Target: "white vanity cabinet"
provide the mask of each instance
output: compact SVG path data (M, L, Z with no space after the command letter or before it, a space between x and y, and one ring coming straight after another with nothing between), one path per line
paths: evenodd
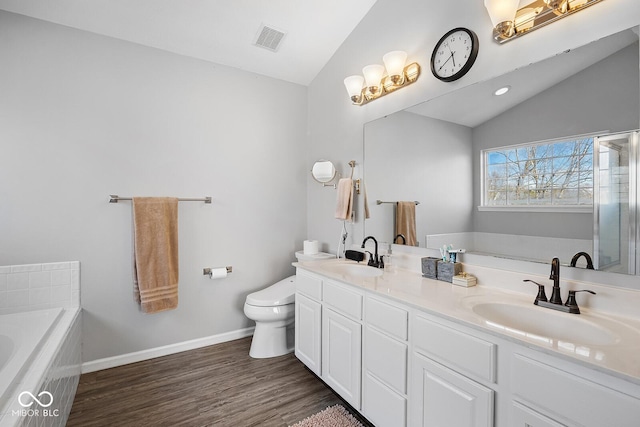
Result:
M366 418L379 427L406 427L407 409L408 336L408 309L401 305L389 302L374 296L366 295L365 300L364 332L363 343L363 394L362 411Z
M322 297L322 278L302 271L298 271L296 278L295 313L295 355L301 361L313 372L320 377L322 373L321 367L322 313L321 299Z
M496 370L495 362L497 349L495 344L460 331L421 314L416 314L412 320L413 330L411 340L413 344L409 426L426 426L487 427L494 426L494 391L489 385L495 382Z
M450 300L442 315L432 307L428 310L398 292L394 297L382 291L335 280L328 276L299 268L297 273L295 318L296 356L328 385L377 427L605 427L640 427L640 387L639 383L596 368L606 354L597 349L565 343L558 350L521 341L510 336L468 325L456 316L456 310L463 309ZM379 289L393 281L393 276L381 282ZM435 293L436 297L447 298L447 293ZM427 281L423 286L442 286Z

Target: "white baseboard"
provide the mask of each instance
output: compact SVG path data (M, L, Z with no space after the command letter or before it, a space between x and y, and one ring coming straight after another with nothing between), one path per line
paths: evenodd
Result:
M196 339L140 351L96 360L82 363L81 372L86 373L107 369L128 364L195 349L238 339L253 335L254 327L251 327L243 329Z

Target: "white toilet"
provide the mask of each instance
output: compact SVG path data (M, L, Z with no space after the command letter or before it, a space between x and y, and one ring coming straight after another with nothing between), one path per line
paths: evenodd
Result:
M249 354L252 358L266 358L280 356L293 351L294 345L294 310L295 288L295 276L291 276L264 289L248 295L244 306L244 312L247 317L255 321L256 325Z
M280 356L292 352L294 348L295 288L295 274L266 288L248 295L244 305L244 312L247 317L256 322L249 355L254 358L266 358ZM299 261L308 261L331 258L335 255L323 253L315 254L311 256L296 252L296 256Z

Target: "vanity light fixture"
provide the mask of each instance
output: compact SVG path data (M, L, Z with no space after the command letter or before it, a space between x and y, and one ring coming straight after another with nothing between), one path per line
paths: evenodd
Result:
M539 28L584 9L603 0L536 0L519 8L520 0L485 0L484 4L494 27L493 32L494 41L502 43L512 40Z
M496 90L495 89L494 95L496 96L500 96L505 94L509 91L511 87L507 85Z
M351 76L344 79L344 83L350 98L354 105L363 105L375 99L377 99L402 87L404 87L416 81L420 74L420 68L419 64L415 62L405 66L407 55L405 51L393 51L384 55L383 60L385 66L377 64L369 65L363 68L363 73L364 77L360 75ZM387 75L384 74L386 69Z

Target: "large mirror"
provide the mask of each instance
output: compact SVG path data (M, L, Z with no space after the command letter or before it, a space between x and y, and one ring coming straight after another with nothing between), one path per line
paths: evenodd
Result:
M640 251L634 252L639 228L632 221L640 216L636 209L637 156L637 135L633 131L640 128L640 93L638 28L634 27L565 53L508 73L500 77L464 88L366 124L364 128L364 173L371 213L364 225L366 235L375 235L380 241L393 242L395 229L396 201L419 201L415 209L417 246L439 249L444 243L473 252L543 262L557 256L568 266L574 254L584 251L593 258L596 269L635 274L636 265L640 265ZM530 170L531 156L546 150L548 165L561 164L569 147L587 147L571 180L567 173L551 172L545 179L555 182L547 191L513 191L513 176L503 176L504 192L492 190L499 180L493 169L504 167L490 163L499 156ZM561 192L555 188L560 175L571 184ZM519 179L520 188L532 185L530 175ZM499 97L493 93L504 86L510 89ZM586 267L586 257L581 257L575 265ZM553 199L556 204L548 207L541 199ZM602 209L613 201L616 209ZM509 198L519 200L512 205L504 201ZM618 250L615 254L604 252L613 247ZM618 234L612 242L612 229Z

